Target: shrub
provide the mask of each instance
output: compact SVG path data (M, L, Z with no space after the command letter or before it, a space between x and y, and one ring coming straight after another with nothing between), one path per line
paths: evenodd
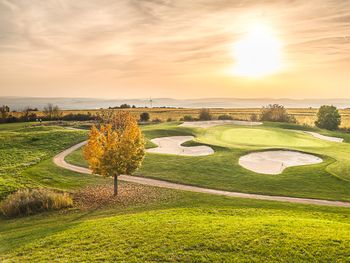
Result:
M250 120L251 121L253 121L254 122L259 120L258 115L254 113L252 115L251 113Z
M212 118L212 116L209 109L204 109L204 108L200 110L199 116L199 120L211 120Z
M330 130L334 130L338 129L340 124L341 124L341 117L336 107L334 106L322 105L324 106L321 106L317 114L317 120L315 121L315 125L320 128L322 128Z
M227 114L222 114L224 115L219 115L218 118L218 120L233 120L232 116Z
M190 115L185 115L183 118L184 121L193 121L194 120L192 116Z
M172 118L169 117L169 119L168 117L166 121L169 122L173 121Z
M151 121L154 123L158 123L162 122L162 120L158 118L156 118Z
M140 114L140 121L145 122L149 121L150 117L150 114L148 112L144 112Z
M261 120L264 121L283 122L288 122L295 123L296 121L294 117L289 115L283 105L273 104L271 104L266 107L263 107L261 111Z
M0 209L3 215L7 217L23 216L51 210L58 210L63 208L72 207L73 202L70 196L66 193L61 193L46 189L22 189L8 196L1 204Z

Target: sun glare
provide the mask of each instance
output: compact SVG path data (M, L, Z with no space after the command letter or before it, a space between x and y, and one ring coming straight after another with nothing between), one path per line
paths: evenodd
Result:
M239 40L235 43L233 53L235 61L233 72L236 75L250 77L258 77L268 75L275 73L281 69L281 50L282 46L281 42L270 28L260 25L253 27Z

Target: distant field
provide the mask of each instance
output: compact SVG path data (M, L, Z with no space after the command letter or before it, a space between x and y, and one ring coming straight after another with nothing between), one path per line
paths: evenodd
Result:
M179 119L186 115L191 115L194 117L198 117L200 109L191 109L185 108L181 109L173 108L137 108L135 109L126 109L129 111L138 116L143 112L149 112L152 120L157 119L157 118L163 121L170 119L174 121L181 120ZM212 108L211 111L213 116L217 118L220 115L225 114L229 114L235 119L245 120L249 120L252 114L256 114L259 115L261 109L257 108L233 108L229 109L219 108ZM287 109L288 113L294 116L299 124L313 126L316 118L316 114L319 109L314 108L310 109L304 108L295 108L291 109ZM342 121L341 128L350 128L350 109L344 109L339 111L342 117ZM63 115L66 115L72 113L76 114L81 113L87 114L89 112L94 115L101 110L96 110L67 110L63 111ZM38 112L37 115L42 115L42 112Z

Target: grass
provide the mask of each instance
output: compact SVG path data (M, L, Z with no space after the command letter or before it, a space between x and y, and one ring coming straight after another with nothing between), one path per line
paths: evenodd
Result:
M58 188L63 185L67 187L71 184L72 186L83 182L83 176L81 175L76 178L70 178L64 176L65 171L54 167L53 170L47 169L53 156L64 149L81 141L86 138L86 132L82 131L70 130L56 126L33 126L21 123L0 125L0 199L4 198L8 194L18 189L28 187L39 187L43 185ZM63 174L63 176L57 176L57 174Z
M325 199L350 201L350 148L348 143L333 143L320 140L304 133L294 131L304 127L291 124L267 123L263 126L253 127L234 126L230 125L220 126L204 129L194 129L178 127L178 123L164 123L155 125L150 125L143 127L145 136L149 139L157 137L180 135L192 135L196 136L195 142L185 143L189 145L195 143L210 145L215 151L214 155L198 157L188 157L171 155L147 154L142 167L137 173L137 175L203 187L251 193ZM264 175L255 173L245 169L238 164L239 157L249 152L263 150L268 148L285 148L317 154L323 158L323 162L315 165L292 167L288 168L280 175ZM67 161L79 166L87 166L79 150L67 157ZM344 137L347 142L350 134L335 132L326 132L322 130L307 128L328 135Z
M183 192L178 192L171 200L144 204L140 206L118 207L90 211L61 214L57 212L13 220L1 220L0 228L1 260L15 262L67 261L71 262L92 261L161 262L211 262L215 261L238 262L299 262L303 261L344 262L348 260L350 255L350 238L349 209L298 205L230 198Z
M350 210L346 208L326 207L273 202L216 196L143 186L149 190L139 192L147 193L153 189L161 198L150 199L146 202L128 202L124 205L100 206L85 210L76 207L62 211L53 211L27 217L12 219L0 218L0 262L85 262L104 261L141 262L297 262L305 261L320 262L345 262L350 260ZM147 155L145 165L142 171L155 172L155 176L163 179L202 184L211 183L221 187L246 187L250 191L255 184L257 192L260 184L263 190L277 191L294 189L289 184L299 185L299 196L304 191L309 195L325 195L326 187L321 184L326 184L328 188L328 196L349 198L346 182L327 172L327 167L335 161L329 156L325 163L318 166L300 167L280 176L262 176L247 172L241 168L240 175L233 161L243 152L263 148L265 139L250 145L241 145L239 139L233 142L219 138L216 128L210 131L211 140L217 140L214 146L216 153L209 157L190 157L176 158L170 155ZM68 130L58 127L31 128L24 130L20 125L0 132L2 152L15 159L15 165L8 159L0 165L10 172L6 178L6 182L18 184L20 187L36 185L73 192L79 191L86 186L107 183L112 184L111 180L89 175L83 175L55 167L51 160L54 154L84 139L87 133ZM178 128L176 122L142 127L148 139L160 136L189 134L196 135L196 141L187 144L205 143L208 135L203 129ZM318 145L313 137L300 135L309 147L321 150L328 145ZM31 165L23 165L31 156L14 154L23 151L28 151L37 158ZM294 134L287 132L287 137L274 138L276 144L289 143ZM81 163L81 156L78 151L68 157L70 162ZM279 130L283 131L281 127L268 125L260 128L274 131ZM131 189L129 183L121 182L120 188ZM339 191L341 183L344 185L344 192ZM30 138L39 138L34 144ZM230 126L226 132L235 127Z

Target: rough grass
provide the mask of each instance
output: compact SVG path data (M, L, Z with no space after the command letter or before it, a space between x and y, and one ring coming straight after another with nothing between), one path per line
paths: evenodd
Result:
M17 123L15 124L0 124L0 199L20 188L31 187L39 187L43 184L51 183L52 187L56 184L52 182L55 178L46 175L51 172L47 169L43 174L33 173L33 169L40 169L36 165L46 160L50 160L54 155L67 148L85 139L86 137L86 131L69 130L61 127L32 126L27 124ZM74 183L78 182L74 179Z
M70 207L73 205L73 201L71 197L66 193L62 193L46 189L22 189L6 197L7 198L0 203L0 209L3 215L7 217L25 216L42 212L44 211L57 210L64 208Z
M178 127L178 123L165 123L158 125L150 125L143 127L145 136L149 139L171 135L186 135L190 134L196 136L195 142L187 142L186 145L195 144L207 144L216 150L214 155L198 157L187 157L171 155L147 154L142 167L137 173L137 175L181 183L211 188L250 193L326 199L350 201L350 157L350 147L348 143L332 143L320 140L305 133L293 131L304 127L293 124L268 123L263 126L255 127L248 127L228 125L214 127L207 129L193 129ZM238 164L239 157L249 152L271 148L287 148L316 154L323 158L323 163L307 166L291 167L287 169L280 175L264 175L255 173L245 169ZM67 161L76 165L87 166L79 150L67 157ZM343 133L333 133L312 129L323 134L344 137L347 141L350 135Z

